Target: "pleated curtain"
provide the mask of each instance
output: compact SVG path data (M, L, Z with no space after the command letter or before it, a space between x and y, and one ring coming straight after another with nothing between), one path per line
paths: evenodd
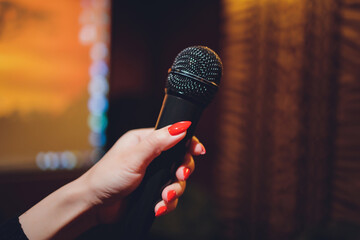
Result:
M352 224L360 224L360 0L222 0L222 31L221 54L224 66L224 74L219 95L220 102L219 149L217 165L216 188L218 204L218 211L221 222L224 239L295 239L306 231L331 222L348 222Z

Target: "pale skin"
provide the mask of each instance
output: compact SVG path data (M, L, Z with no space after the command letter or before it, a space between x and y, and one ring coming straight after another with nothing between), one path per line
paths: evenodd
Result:
M94 226L100 224L113 222L121 216L122 210L125 206L124 199L139 186L147 167L159 154L175 145L185 137L186 132L173 136L169 135L168 126L158 130L150 129L141 129L129 131L121 137L100 161L79 178L60 188L45 198L19 217L20 222L24 232L30 240L55 239L72 239ZM154 206L154 214L161 208L166 209L165 214L177 208L178 199L184 192L186 185L186 177L184 173L184 168L188 168L191 173L195 167L193 156L204 154L205 150L203 146L197 139L193 137L183 163L176 171L176 181L163 189L161 201ZM173 199L168 199L168 191L175 191L176 195Z

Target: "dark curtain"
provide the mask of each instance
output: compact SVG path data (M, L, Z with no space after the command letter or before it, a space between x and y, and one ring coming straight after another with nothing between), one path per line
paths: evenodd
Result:
M217 180L218 212L222 223L224 239L321 239L315 236L332 236L336 239L355 239L360 221L360 0L222 0L223 29L222 54L224 73L220 95L219 146Z

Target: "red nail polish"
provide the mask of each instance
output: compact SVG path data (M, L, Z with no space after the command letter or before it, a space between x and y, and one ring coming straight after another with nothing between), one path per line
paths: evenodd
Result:
M183 122L179 122L174 124L168 128L168 130L170 134L170 135L174 136L180 134L184 132L190 127L191 123L191 121L181 121Z
M190 175L190 169L186 167L183 169L184 179L185 180L187 180Z
M170 190L169 192L168 190L167 197L167 202L171 202L172 201L176 198L176 192L174 190Z
M156 217L163 215L167 210L167 207L165 206L163 206L159 208L156 213L155 216Z
M201 146L202 150L200 154L202 155L206 154L206 150L204 146L201 144Z

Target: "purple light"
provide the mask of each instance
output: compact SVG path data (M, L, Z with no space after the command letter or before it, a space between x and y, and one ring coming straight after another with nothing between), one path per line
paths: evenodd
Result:
M108 110L108 101L106 97L103 95L100 94L91 96L88 102L88 108L92 115L101 115Z
M99 76L106 76L108 73L108 67L104 60L103 62L101 59L101 61L97 61L93 62L93 63L90 68L90 74L92 77Z

